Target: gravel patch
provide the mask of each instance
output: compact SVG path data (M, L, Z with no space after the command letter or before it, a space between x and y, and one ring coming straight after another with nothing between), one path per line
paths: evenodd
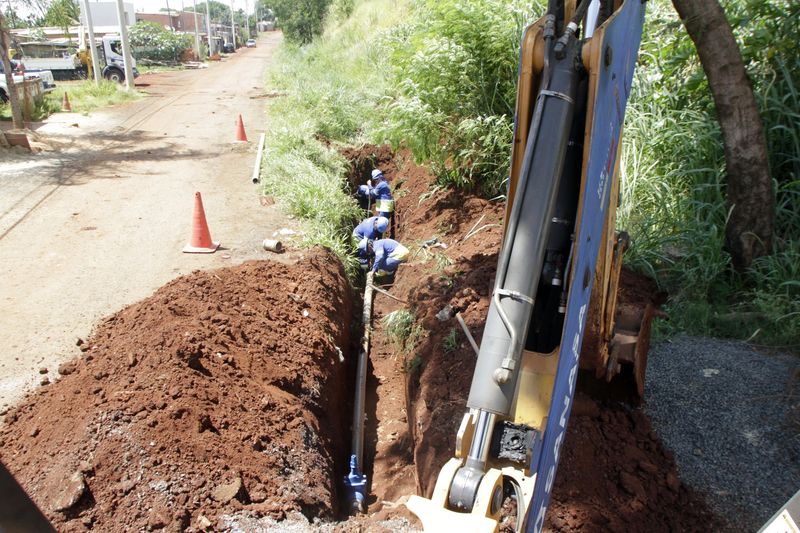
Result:
M800 371L800 359L792 355L763 353L741 342L682 336L651 348L647 369L645 410L652 419L653 426L667 448L673 451L682 481L704 494L710 507L721 516L731 522L730 531L756 531L800 488L800 389L797 385Z

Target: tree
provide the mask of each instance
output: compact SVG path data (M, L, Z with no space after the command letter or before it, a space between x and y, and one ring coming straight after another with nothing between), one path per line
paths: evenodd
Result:
M15 129L24 129L24 123L17 91L14 83L12 67L9 58L10 36L6 24L5 18L0 12L0 57L3 65L8 93L9 103L11 107L13 123Z
M302 44L308 44L317 36L322 33L324 18L331 0L273 0L270 4L287 39Z
M130 27L129 31L131 44L135 50L136 59L164 60L177 61L183 51L192 47L192 37L188 34L178 33L167 30L160 24L148 21L140 21Z
M746 72L740 51L724 12L717 0L671 0L696 48L711 90L723 138L726 163L727 193L726 199L730 215L726 228L726 246L731 255L735 267L740 271L749 267L755 258L770 253L774 222L774 201L764 129L751 84Z
M211 21L218 23L230 23L230 10L229 6L221 2L214 0L209 0L208 10L210 15ZM197 13L206 13L206 2L197 3ZM191 11L193 10L190 6L186 11Z
M64 29L65 34L69 35L69 27L74 24L78 24L80 19L80 9L76 0L53 0L50 4L44 16L44 25L55 26Z

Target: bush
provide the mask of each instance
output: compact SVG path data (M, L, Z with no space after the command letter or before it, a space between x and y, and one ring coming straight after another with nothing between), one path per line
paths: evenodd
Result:
M478 0L471 2L426 0L418 3L411 19L404 28L388 37L393 79L398 92L388 105L389 119L382 134L392 145L407 145L419 161L429 161L443 183L468 188L477 188L489 195L503 194L510 165L519 47L523 28L536 17L529 2L510 0Z
M129 28L133 56L137 59L144 59L160 61L178 61L182 52L193 47L193 39L191 35L171 32L155 22L145 21L140 21Z

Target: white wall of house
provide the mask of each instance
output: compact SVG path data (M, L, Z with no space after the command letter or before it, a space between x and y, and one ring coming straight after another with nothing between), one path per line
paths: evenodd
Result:
M88 2L92 16L92 21L94 26L110 26L118 24L117 11L117 6L116 2ZM134 25L136 21L133 3L123 2L126 21L127 26ZM83 6L81 2L81 16L83 20Z

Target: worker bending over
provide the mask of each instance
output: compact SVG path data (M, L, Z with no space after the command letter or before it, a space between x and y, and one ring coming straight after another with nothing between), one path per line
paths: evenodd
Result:
M357 249L357 256L363 268L366 268L369 259L367 249L367 242L381 239L389 224L389 220L381 216L373 216L362 221L353 231L353 236Z
M391 227L391 235L394 236L394 199L390 188L381 170L375 168L371 174L371 179L367 181L367 184L359 187L359 195L367 197L375 201L377 215L388 219L392 222Z
M357 243L361 242L363 239L376 240L381 238L388 227L389 223L388 219L382 216L373 216L363 220L353 231L353 236Z
M375 241L368 241L367 248L369 257L373 258L372 269L376 277L380 277L391 281L399 265L405 261L409 253L408 249L398 242L392 239L380 239Z

